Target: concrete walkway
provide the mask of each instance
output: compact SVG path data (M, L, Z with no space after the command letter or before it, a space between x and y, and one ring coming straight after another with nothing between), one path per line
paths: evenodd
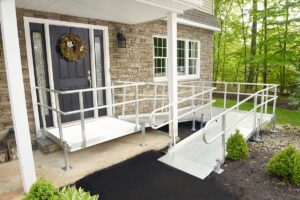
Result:
M137 133L117 139L82 150L70 153L70 162L73 168L72 170L66 172L61 169L64 163L63 151L60 151L46 155L37 150L34 151L34 157L37 174L38 177L43 177L52 181L56 187L61 187L75 182L85 176L99 170L106 168L142 153L151 150L159 150L167 146L171 139L167 133L162 132L150 129L147 129L146 134L146 139L147 147L140 147L139 145L141 141L141 134ZM20 175L19 164L17 160L0 165L0 200L10 200L21 199L23 196L22 184Z

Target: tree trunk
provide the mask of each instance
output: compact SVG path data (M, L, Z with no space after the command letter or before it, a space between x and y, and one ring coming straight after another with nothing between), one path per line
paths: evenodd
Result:
M244 81L246 84L247 80L247 55L246 40L247 40L246 35L245 27L244 14L244 8L242 6L244 5L244 1L242 0L238 0L238 3L241 11L242 19L242 28L243 40L243 44L244 52L243 50L244 56Z
M215 68L214 70L215 74L214 77L214 81L217 81L218 79L219 68L220 60L221 44L221 40L223 32L223 21L221 21L221 29L219 34L218 32L218 37L217 52L217 60L215 64Z
M268 66L267 59L268 51L266 42L268 38L267 37L268 32L267 27L268 29L267 20L267 11L268 1L266 0L264 0L264 15L263 19L264 33L264 53L263 70L262 76L263 78L263 83L267 84L267 76Z
M285 85L286 71L286 65L285 67L286 59L287 43L288 28L289 20L289 6L286 6L286 10L285 27L284 37L283 46L283 61L284 65L282 67L281 74L281 78L280 93L283 94L285 89ZM286 0L286 5L288 5L290 3L289 0Z
M252 18L253 20L252 24L251 37L251 41L250 58L250 63L249 67L248 82L253 84L255 76L256 65L254 62L254 61L256 54L256 48L257 30L257 0L253 0Z

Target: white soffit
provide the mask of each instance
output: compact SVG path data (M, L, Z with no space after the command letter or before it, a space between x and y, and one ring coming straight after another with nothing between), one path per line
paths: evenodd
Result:
M181 24L194 27L203 29L212 31L216 32L220 32L221 30L220 28L204 24L196 22L181 18L177 18L177 23L180 24Z
M136 24L159 19L166 17L167 13L172 12L181 13L185 11L196 7L193 3L187 3L190 1L195 1L200 2L200 0L16 0L16 7L21 8L67 15L81 17L104 20L123 23L130 24Z

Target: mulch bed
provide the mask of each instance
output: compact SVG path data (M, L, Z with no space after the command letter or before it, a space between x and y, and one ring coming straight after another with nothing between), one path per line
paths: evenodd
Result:
M271 134L268 130L263 132L263 137L264 141L260 143L249 142L250 154L248 159L241 161L227 161L223 167L225 171L220 175L213 174L211 175L217 179L219 183L223 185L223 188L237 199L244 200L249 199L268 200L272 199L277 200L300 200L300 186L293 186L273 176L267 171L266 166L271 157L277 152L285 147L289 144L293 144L300 149L300 129L287 126L282 126L278 128L279 132L275 134Z

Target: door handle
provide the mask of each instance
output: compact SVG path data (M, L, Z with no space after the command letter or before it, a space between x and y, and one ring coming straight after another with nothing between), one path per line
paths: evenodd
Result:
M88 70L88 74L87 78L88 80L89 88L92 88L92 83L91 72L92 71Z

